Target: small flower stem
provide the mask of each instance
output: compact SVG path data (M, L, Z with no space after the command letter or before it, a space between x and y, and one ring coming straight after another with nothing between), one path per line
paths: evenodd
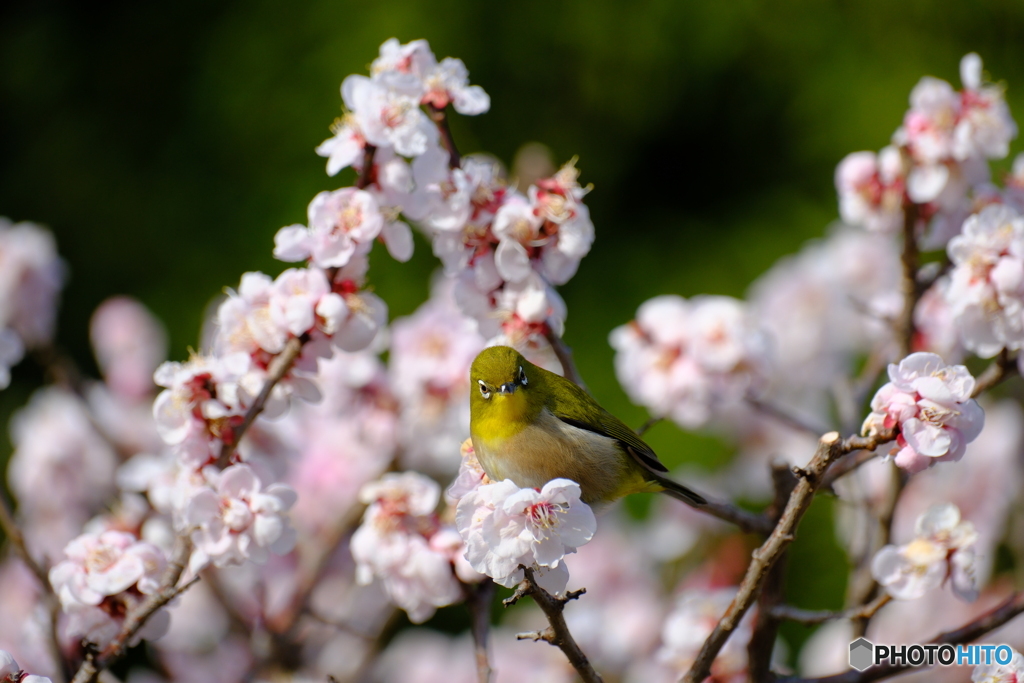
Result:
M368 144L364 146L362 168L355 183L356 188L363 190L371 184L374 177L373 169L376 150L376 146Z
M587 390L577 367L574 361L572 350L564 341L561 336L555 334L549 323L545 327L545 338L549 343L563 369L564 376L582 389Z
M560 598L553 596L537 584L532 568L524 567L525 578L519 585L512 596L503 602L507 606L513 604L523 596L531 596L547 617L550 626L542 631L525 634L519 634L518 638L523 639L543 640L560 648L585 683L603 683L603 679L593 667L570 633L563 614L566 603L581 596L586 590L573 591Z
M429 116L437 127L443 147L449 153L449 168L453 169L461 167L461 156L455 144L447 116L446 108L439 108L429 103L427 106Z
M284 377L290 370L301 353L305 339L293 336L286 344L284 350L273 359L268 369L268 375L260 392L246 413L242 423L235 432L231 443L223 443L220 454L215 463L217 467L223 469L229 465L242 437L263 409L273 389Z
M892 600L890 596L886 593L880 595L870 602L850 609L840 611L822 610L806 610L782 604L772 607L772 613L777 619L792 621L807 625L815 625L830 621L845 619L863 619L872 617L882 607Z
M929 644L947 644L954 645L968 643L976 640L1007 623L1024 611L1024 592L1016 592L1011 595L998 606L957 629L940 634L931 640ZM909 664L897 665L886 664L871 667L861 672L851 670L841 674L817 678L779 677L775 679L776 683L866 683L895 676L911 668Z
M984 392L989 390L1014 374L1016 370L1016 364L1015 359L1011 357L1008 350L1003 349L1000 353L993 361L977 378L972 396L975 398Z
M771 418L795 431L801 432L805 434L810 434L816 438L826 430L816 427L791 414L780 408L753 397L749 397L745 399L746 403L760 413Z

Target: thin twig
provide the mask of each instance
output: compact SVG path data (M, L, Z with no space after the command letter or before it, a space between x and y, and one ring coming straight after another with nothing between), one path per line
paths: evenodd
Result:
M787 605L778 605L772 608L772 615L779 619L798 622L807 625L815 625L830 621L845 619L859 619L870 618L883 606L891 601L891 596L886 593L879 596L869 603L845 610L840 611L824 610L806 610Z
M1024 611L1024 592L1017 592L1010 596L998 606L959 628L954 630L945 632L932 639L929 644L949 644L953 645L969 643L1002 626ZM887 664L868 668L862 672L851 670L841 674L816 678L782 677L776 679L777 683L865 683L890 677L898 674L911 668L909 664L897 665Z
M1011 358L1009 351L1005 347L986 369L977 377L974 389L972 393L972 397L976 397L992 388L1011 376L1016 371L1017 367L1015 359Z
M917 241L917 227L919 211L918 205L906 199L904 205L903 245L901 256L902 272L901 287L904 298L904 305L896 324L897 337L901 359L911 353L915 333L914 312L922 291L917 279L917 274L919 263L919 253Z
M815 439L826 430L809 424L798 417L786 412L778 407L765 402L759 399L751 397L746 397L746 403L761 413L796 431L812 435Z
M179 587L178 582L186 567L193 547L187 536L179 536L176 540L176 547L161 582L161 589L148 596L129 611L117 637L98 655L89 656L83 661L71 683L95 683L100 672L114 664L124 656L133 639L151 616L198 580L198 575Z
M489 661L488 651L489 647L488 643L491 620L491 606L496 586L490 578L486 578L478 585L463 584L466 602L471 618L471 629L474 645L474 652L478 683L490 683L492 671Z
M706 501L704 505L692 507L694 511L707 514L735 525L745 532L766 535L770 534L774 527L773 521L766 515L748 511L730 503L702 494Z
M355 187L362 190L375 181L374 164L375 155L377 148L373 145L368 144L364 146L363 157L361 170L356 180Z
M841 455L855 450L872 448L893 438L892 431L868 436L851 436L842 440L837 432L829 432L820 438L814 455L806 467L793 469L799 480L790 496L783 514L771 534L761 547L754 551L751 562L734 598L715 628L706 640L692 666L682 680L686 683L700 683L706 679L715 658L760 592L772 567L793 540L798 524L809 507L826 470Z
M229 465L240 440L256 418L262 411L274 388L290 370L301 353L304 339L300 337L292 337L286 344L284 350L276 356L271 362L268 369L267 377L260 392L246 413L241 424L234 432L231 442L224 442L216 462L216 466L222 469Z
M551 346L557 358L563 369L564 376L578 386L586 390L586 387L578 370L575 364L571 348L567 345L561 337L554 332L549 324L545 326L545 337Z
M455 144L450 128L446 112L446 108L439 108L431 104L427 104L428 114L437 127L443 147L449 153L449 168L454 169L460 167L461 163L461 156Z
M878 456L876 450L860 450L846 455L840 459L830 467L823 479L821 489L828 489L832 487L836 480L860 467L862 465Z
M512 605L522 597L531 596L546 615L550 626L542 631L518 635L522 639L543 640L560 648L585 683L604 683L602 679L573 638L564 619L563 613L566 603L584 594L586 589L568 592L563 598L553 596L537 584L531 568L523 567L525 578L517 587L513 595L504 601L505 606Z
M47 572L31 555L26 545L24 537L15 521L12 510L8 503L4 494L0 491L0 526L15 552L35 576L42 588L43 592L51 597L55 597Z
M665 418L662 417L653 416L646 420L636 431L637 436L642 436L654 426L660 422Z

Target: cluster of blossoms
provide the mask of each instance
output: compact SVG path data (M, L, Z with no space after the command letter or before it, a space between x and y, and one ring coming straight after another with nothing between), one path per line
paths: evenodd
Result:
M899 546L887 545L879 550L872 562L872 574L892 597L902 600L916 599L949 581L955 594L965 600L972 601L978 596L978 589L974 565L975 555L974 548L978 535L972 523L961 520L960 510L953 504L932 505L916 522L916 539L905 545Z
M662 637L663 644L657 655L659 661L675 672L683 673L688 670L697 656L705 640L716 626L730 604L736 592L734 588L689 589L678 597L674 608L664 622ZM710 679L724 683L738 683L749 680L746 649L752 633L751 619L748 615L740 624L714 662Z
M14 224L6 218L0 217L0 389L6 388L10 381L9 368L20 361L26 348L33 348L45 345L52 338L56 315L56 301L64 279L64 266L57 254L52 234L37 225L25 222Z
M466 544L466 558L475 570L492 578L500 585L512 587L524 579L524 567L535 569L538 584L553 594L564 592L569 576L563 557L590 540L596 531L596 519L591 508L581 501L579 484L566 479L556 479L549 482L539 491L531 488L521 489L510 480L480 485L460 498L456 513L456 524Z
M897 364L890 364L888 370L890 381L878 390L871 402L872 411L865 420L863 430L865 434L879 434L897 428L896 445L890 453L898 466L911 472L918 472L940 461L956 461L962 457L968 444L980 434L984 424L984 413L972 396L976 382L965 366L947 366L938 355L918 351Z
M453 527L442 524L435 512L440 499L440 486L433 480L412 471L400 474L387 474L381 480L365 485L360 493L360 500L368 505L362 523L351 539L351 552L357 564L357 580L364 585L371 583L375 577L381 579L388 596L406 612L414 623L420 623L432 616L436 608L458 602L463 594L459 581L472 582L482 578L465 563L463 541Z
M677 296L660 296L646 302L638 309L635 321L611 331L610 342L617 352L615 360L617 377L634 401L643 405L659 416L669 416L679 424L688 427L703 426L718 413L754 396L763 384L770 364L765 337L742 302L724 296L701 296L686 300Z
M157 592L167 563L164 551L155 545L138 539L134 534L112 530L101 533L86 533L71 541L63 551L67 559L50 569L49 579L68 617L67 632L70 637L87 637L91 642L108 643L119 633L128 610L144 596ZM136 637L136 642L141 638L154 639L164 634L169 624L169 615L161 610L147 621Z
M892 145L878 153L860 152L849 155L836 170L836 185L840 198L840 211L844 221L878 231L898 231L904 223L907 205L917 205L911 220L933 223L928 244L940 246L959 231L960 224L971 211L971 202L984 196L988 172L987 161L1007 156L1009 143L1017 135L1017 127L1010 115L1001 86L983 84L981 58L972 53L964 57L959 67L964 90L956 92L948 82L932 77L924 77L910 94L910 106L902 125L893 136Z
M4 650L0 650L0 683L51 683L51 679L43 676L28 674L20 669L13 656Z

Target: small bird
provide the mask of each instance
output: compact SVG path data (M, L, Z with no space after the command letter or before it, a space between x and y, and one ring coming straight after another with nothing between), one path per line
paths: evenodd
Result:
M663 475L667 470L650 447L624 423L601 407L587 392L566 378L532 364L513 348L495 345L482 351L471 365L471 435L475 454L488 477L495 481L510 479L518 486L540 488L554 478L568 478L581 486L581 499L587 504L600 507L634 492L663 492L692 506L700 506L707 502L702 496Z

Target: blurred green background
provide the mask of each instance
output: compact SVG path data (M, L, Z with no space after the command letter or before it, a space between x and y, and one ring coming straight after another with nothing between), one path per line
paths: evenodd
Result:
M994 79L1007 82L1011 112L1024 112L1024 2L1005 0L986 2L751 0L680 2L668 0L487 3L468 0L337 2L186 0L175 3L86 3L54 0L4 5L0 17L0 215L50 225L71 271L60 315L59 343L85 368L92 368L86 324L97 303L116 292L137 296L168 324L174 358L196 345L202 312L208 300L249 270L280 271L271 254L273 234L282 225L305 221L305 207L316 192L344 185L348 176L330 179L313 151L340 110L339 84L347 74L364 73L384 38L428 38L438 57L459 56L492 98L491 113L453 122L462 152L491 151L508 164L521 144L537 140L551 147L559 163L577 154L598 238L576 277L562 290L570 309L567 336L591 390L612 410L638 426L646 416L628 403L613 375L607 333L632 317L639 303L659 293L743 295L749 283L777 259L823 231L837 213L832 179L835 166L848 151L881 148L902 119L910 89L922 75L933 74L957 84L960 56L977 50ZM377 249L370 280L397 316L409 313L424 300L435 259L421 239L412 263L401 266ZM719 442L661 425L650 433L652 444L671 465L688 458L709 464L724 455ZM0 393L0 420L26 398L40 371L24 362L10 391ZM840 599L835 581L826 580L818 596ZM828 535L827 508L809 526Z

